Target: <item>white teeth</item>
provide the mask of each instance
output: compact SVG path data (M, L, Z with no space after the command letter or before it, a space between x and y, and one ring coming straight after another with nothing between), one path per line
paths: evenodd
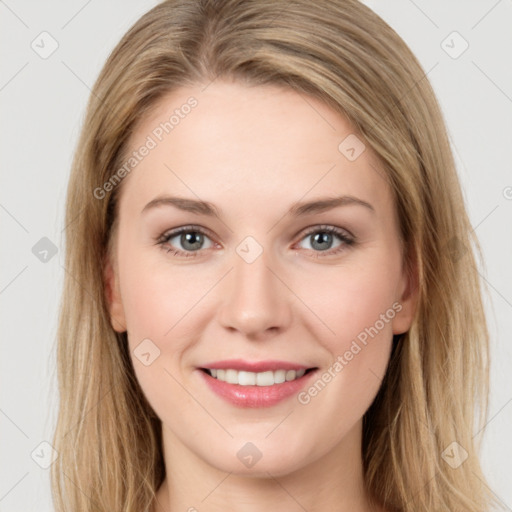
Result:
M236 371L232 369L227 369L225 372L225 378L226 382L233 384L237 384L238 382L238 376Z
M237 374L237 382L233 382L236 384L245 385L243 386L254 385L256 384L256 376L258 375L252 372L242 371L237 372L236 370L232 370Z
M274 375L272 371L267 371L265 372L261 372L256 374L256 384L259 386L270 386L274 384Z
M286 381L290 381L295 379L296 377L296 371L292 370L288 370L286 373Z
M274 372L274 383L277 384L285 382L286 378L285 379L286 373L286 371L284 370L278 370Z
M293 370L283 370L259 372L259 373L244 371L239 371L232 369L209 369L208 371L213 378L232 384L236 384L244 386L271 386L275 384L279 384L297 379L303 376L306 370L302 369L297 371Z

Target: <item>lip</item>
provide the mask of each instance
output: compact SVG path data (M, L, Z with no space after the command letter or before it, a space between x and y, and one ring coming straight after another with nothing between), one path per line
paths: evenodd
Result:
M301 377L292 381L288 381L270 386L244 386L236 384L231 384L214 378L202 369L198 368L197 370L210 390L218 396L232 405L243 408L261 408L273 406L289 398L298 394L308 383L312 378L318 372L318 368L312 369ZM210 368L224 369L228 368L237 369L232 366L206 366ZM268 366L265 366L266 370L257 370L260 371L269 371ZM298 366L292 364L293 367L287 369L294 369ZM241 368L242 371L254 371ZM298 369L307 368L299 365ZM285 369L282 365L278 369Z
M223 360L204 364L201 368L208 369L234 369L238 371L247 371L257 373L267 371L276 371L281 369L286 370L299 370L303 369L306 370L313 367L285 361L271 360L255 362L247 361L240 359L232 359L228 360Z

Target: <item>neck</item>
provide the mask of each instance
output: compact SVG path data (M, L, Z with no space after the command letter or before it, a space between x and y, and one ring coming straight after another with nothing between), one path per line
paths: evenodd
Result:
M185 446L163 425L164 456L166 468L166 477L156 494L156 501L153 512L199 511L219 512L229 510L242 510L246 512L261 512L261 510L277 510L281 509L313 512L329 510L357 512L375 512L384 510L371 505L365 493L364 486L361 450L361 423L357 423L353 428L332 451L321 455L308 464L283 475L276 475L267 470L263 476L249 476L222 471L203 460Z

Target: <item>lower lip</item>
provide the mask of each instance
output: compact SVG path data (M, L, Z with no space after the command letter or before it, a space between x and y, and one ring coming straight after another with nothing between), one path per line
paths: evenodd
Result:
M316 373L316 370L312 370L303 376L295 380L269 386L244 386L235 384L231 384L214 378L202 370L197 370L202 374L203 378L212 391L222 398L234 405L240 407L255 408L270 407L294 395L298 394L310 379L312 375Z

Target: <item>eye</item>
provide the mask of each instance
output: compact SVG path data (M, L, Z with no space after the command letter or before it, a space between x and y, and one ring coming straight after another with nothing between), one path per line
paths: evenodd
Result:
M156 242L167 252L172 252L174 256L196 257L203 247L205 239L211 241L205 230L197 226L185 226L163 234ZM175 248L178 243L183 249ZM207 249L214 245L211 243L210 247L205 247ZM175 242L171 243L174 239L178 239Z
M316 226L308 230L302 240L308 240L310 247L306 248L317 253L316 257L320 257L337 254L351 246L355 243L354 237L344 230L333 226L325 225L321 226ZM336 238L341 242L338 246L333 249L332 248L333 243Z
M207 231L198 226L185 226L163 234L157 240L157 244L161 246L167 253L171 252L174 256L183 257L197 257L204 250L212 248L215 244L211 240ZM317 257L330 256L341 252L351 246L355 243L355 238L346 231L336 227L327 225L315 226L307 231L301 240L308 240L310 247L305 249L315 252ZM338 246L332 249L333 242L337 238L339 242ZM205 240L210 242L207 247L204 247ZM182 248L176 248L177 245Z

